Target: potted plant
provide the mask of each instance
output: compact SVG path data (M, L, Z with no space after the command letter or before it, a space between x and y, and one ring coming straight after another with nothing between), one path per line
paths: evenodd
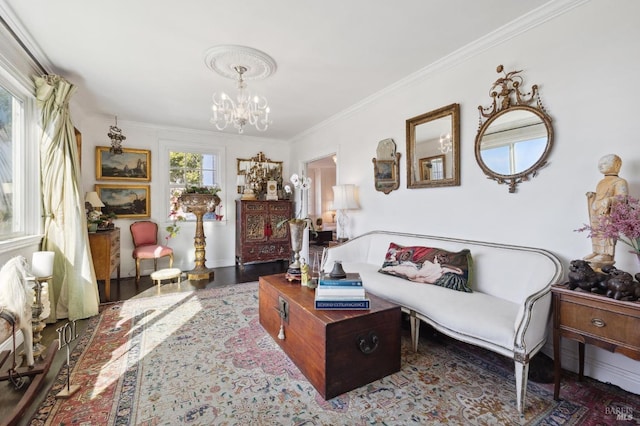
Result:
M92 233L97 231L99 225L102 221L101 216L102 216L100 211L94 210L90 210L87 215L87 218L88 232Z
M197 205L205 205L211 207L217 206L221 200L217 194L222 190L217 185L211 186L201 186L189 185L180 193L179 200L183 206L187 208L188 211Z
M183 208L188 212L193 213L196 217L196 227L194 240L195 256L195 266L193 270L187 272L188 279L193 280L209 279L212 272L213 271L205 266L205 249L206 245L203 224L203 216L209 211L220 203L220 199L217 194L221 189L217 186L187 186L183 192L179 195L179 200Z

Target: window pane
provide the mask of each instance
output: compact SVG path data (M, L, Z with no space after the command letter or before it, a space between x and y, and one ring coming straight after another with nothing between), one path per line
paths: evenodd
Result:
M15 191L19 189L18 184L15 178L14 167L14 156L19 140L16 140L17 131L20 127L19 118L21 114L22 106L20 102L8 91L3 87L0 86L0 240L5 240L17 235L21 232L19 217L14 196Z
M482 150L482 160L489 169L496 173L506 175L512 174L510 163L510 147L506 145L500 147Z
M514 148L515 152L516 172L522 172L533 166L541 157L547 145L547 137L522 141L515 144Z
M169 177L171 186L172 185L176 184L180 185L184 185L185 182L184 171L180 169L181 170L170 170L170 175Z

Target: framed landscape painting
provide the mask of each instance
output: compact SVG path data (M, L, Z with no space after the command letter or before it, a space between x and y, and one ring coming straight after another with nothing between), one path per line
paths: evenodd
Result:
M114 213L119 218L145 218L150 217L150 185L118 185L96 184L95 189L100 199L105 206L101 209L104 214Z
M150 150L133 149L123 148L123 154L112 154L109 147L98 146L96 149L96 180L118 180L141 181L151 181L150 156Z

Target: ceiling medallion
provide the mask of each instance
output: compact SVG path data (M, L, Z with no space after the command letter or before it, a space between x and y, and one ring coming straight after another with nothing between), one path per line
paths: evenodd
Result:
M276 63L270 56L258 50L248 47L232 45L210 47L205 53L205 62L208 68L226 78L237 79L237 87L238 91L235 99L223 92L213 94L212 116L211 121L218 130L224 130L227 126L232 125L237 129L239 133L243 133L244 126L248 124L253 126L260 131L265 131L271 123L269 116L270 110L266 98L256 95L251 96L247 89L246 80L257 80L266 78L276 71Z
M205 62L208 68L226 78L237 79L237 71L234 69L238 66L242 66L247 69L243 74L244 80L259 80L267 78L275 72L277 68L275 60L265 53L261 51L249 47L234 45L222 45L212 47L205 52Z

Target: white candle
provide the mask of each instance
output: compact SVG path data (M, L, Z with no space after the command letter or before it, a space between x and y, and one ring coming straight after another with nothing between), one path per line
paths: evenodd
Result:
M32 260L31 271L34 277L48 277L53 275L53 269L54 259L55 253L51 251L41 251L39 252L34 252L32 256Z

